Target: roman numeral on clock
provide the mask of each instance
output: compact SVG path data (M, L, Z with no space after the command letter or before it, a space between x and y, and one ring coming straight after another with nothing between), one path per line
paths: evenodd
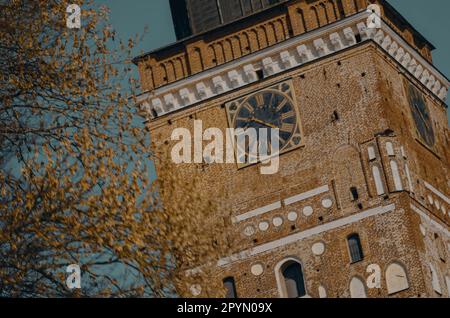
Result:
M242 106L250 112L253 112L253 108L250 104L246 103Z
M255 97L256 101L258 106L260 107L264 106L264 98L263 94L257 94Z
M276 111L281 111L282 109L286 104L288 100L285 98L286 99L282 99L284 100L277 106Z
M286 113L283 113L281 116L282 121L283 121L292 117L295 115L294 111L290 111Z
M295 128L294 124L288 123L282 123L282 125L280 129L281 131L290 133L292 130L293 132L294 126Z

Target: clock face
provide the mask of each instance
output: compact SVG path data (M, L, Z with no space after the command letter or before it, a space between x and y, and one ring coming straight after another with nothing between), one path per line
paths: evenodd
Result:
M413 117L417 132L423 142L430 147L434 146L435 142L435 137L431 119L427 105L421 92L413 85L408 83L407 91L409 102Z
M245 132L249 128L255 129L259 141L260 129L266 129L269 140L273 129L278 129L279 154L283 153L295 147L300 145L302 140L299 125L298 113L294 103L292 92L292 87L290 82L284 82L262 90L227 104L228 119L231 126L236 129L240 129ZM249 149L256 145L248 144L244 150L248 155ZM268 148L270 153L270 144Z

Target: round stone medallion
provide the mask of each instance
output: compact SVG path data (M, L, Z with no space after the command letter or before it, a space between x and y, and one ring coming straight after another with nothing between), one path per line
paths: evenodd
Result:
M332 207L333 203L333 202L330 198L326 198L322 200L322 205L324 208L328 208L327 209Z
M313 208L311 206L307 206L303 208L303 214L306 216L311 216L313 213Z
M314 255L318 256L322 255L325 251L325 244L322 242L316 242L312 247L312 251Z
M292 222L296 221L298 219L298 215L297 212L293 211L289 213L288 216L288 220Z
M253 236L255 233L255 228L253 226L249 225L250 226L245 227L244 231L244 235L248 237Z
M269 222L265 221L261 222L259 224L259 229L264 232L265 231L267 231L268 230L270 226Z
M275 227L279 227L282 226L284 221L283 222L283 218L279 217L274 217L273 220L273 224Z
M258 264L254 264L251 268L251 273L255 276L259 276L263 274L264 270L264 268L262 264L260 263L256 263Z

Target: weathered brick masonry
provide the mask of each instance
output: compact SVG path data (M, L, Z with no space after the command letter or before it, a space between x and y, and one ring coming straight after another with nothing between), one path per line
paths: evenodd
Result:
M441 77L432 65L431 54L432 46L384 1L377 1L382 7L383 21L406 42L402 49L423 58L422 65L429 68L426 80L399 51L392 53L393 45L383 48L384 40L378 41L374 35L366 39L355 30L357 42L292 67L270 72L266 69L267 63L252 62L256 69L263 68L265 77L247 84L232 88L221 94L216 94L197 102L190 98L189 106L170 109L159 115L153 109L148 115L148 125L156 149L170 152L172 130L179 127L193 129L194 120L203 120L203 128L216 127L224 131L229 126L225 104L238 97L248 95L281 81L292 80L303 141L301 146L280 156L280 171L273 175L262 175L257 164L239 170L235 164L211 164L202 169L202 187L213 196L226 200L233 209L234 233L242 238L239 258L217 260L217 279L234 278L238 297L287 297L289 293L283 274L284 264L298 262L301 266L307 297L356 297L365 294L369 297L449 297L450 267L449 133L445 98L449 80L443 79L439 85L433 81ZM290 39L314 32L327 39L334 30L325 28L340 20L344 22L369 5L366 1L312 1L289 1L247 18L136 59L140 72L142 88L147 94L141 103L146 105L159 98L164 101L164 89L185 81L187 86L201 79L205 83L211 71L239 63L245 55L251 58L268 47L275 49ZM415 122L407 86L412 84L424 97L434 134L434 145L425 143ZM374 263L381 268L381 288L368 288L366 269ZM348 238L355 233L359 235L363 256L361 261L352 262ZM179 165L187 179L195 166ZM194 296L202 296L200 285L194 287ZM177 102L169 105L181 105L183 99L181 90Z

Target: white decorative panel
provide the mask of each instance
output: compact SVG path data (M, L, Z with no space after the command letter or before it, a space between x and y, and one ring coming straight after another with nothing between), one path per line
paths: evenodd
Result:
M303 63L305 63L309 61L314 59L314 55L312 53L307 47L306 45L301 45L297 47L297 51Z
M388 156L395 156L394 148L392 142L387 142L386 145L386 149Z
M244 73L246 77L248 82L254 82L258 80L258 77L255 69L253 64L247 64L249 65L245 65L243 69L244 69Z
M265 71L268 75L272 75L277 73L280 72L280 68L277 62L272 59L271 57L266 57L268 58L263 59L262 63Z
M393 160L391 160L390 163L392 173L394 181L395 189L397 191L402 191L403 189L403 187L399 170L397 162Z
M199 99L204 99L209 98L212 94L211 90L208 88L206 86L203 82L200 82L196 84L196 88L198 95L201 98Z
M178 101L174 95L172 94L168 94L164 96L164 101L166 105L167 110L171 110L176 109L179 107Z
M282 62L285 67L290 68L294 67L297 64L294 57L288 52L290 51L284 51L280 53L280 57Z
M412 193L414 193L414 188L410 172L408 164L405 164L405 170L408 182L409 190Z
M376 158L375 148L373 146L369 146L368 149L368 154L369 160L375 160Z
M386 282L388 294L393 294L409 289L409 285L407 273L401 265L394 263L389 265L386 271Z
M188 104L190 104L194 102L194 97L193 95L188 88L184 88L179 91L179 94L183 103Z
M319 294L319 298L327 298L327 294L326 290L323 286L319 286L318 290Z
M327 55L331 52L330 51L326 43L323 39L315 39L313 43L315 48L318 53L320 57Z
M343 29L344 36L346 40L348 46L351 46L356 44L357 43L355 35L353 29L350 27Z
M228 87L226 81L221 77L223 76L217 76L212 79L212 80L214 88L217 94L218 94L222 93L228 90Z
M385 192L383 182L381 178L381 174L380 170L377 166L373 166L372 170L373 176L375 183L376 187L377 195L381 195L385 194Z
M351 280L350 287L350 292L351 298L367 298L366 289L363 281L360 279L356 277L355 277Z
M330 35L330 41L333 46L334 50L337 51L338 51L344 48L345 46L339 34L340 33L335 32Z

